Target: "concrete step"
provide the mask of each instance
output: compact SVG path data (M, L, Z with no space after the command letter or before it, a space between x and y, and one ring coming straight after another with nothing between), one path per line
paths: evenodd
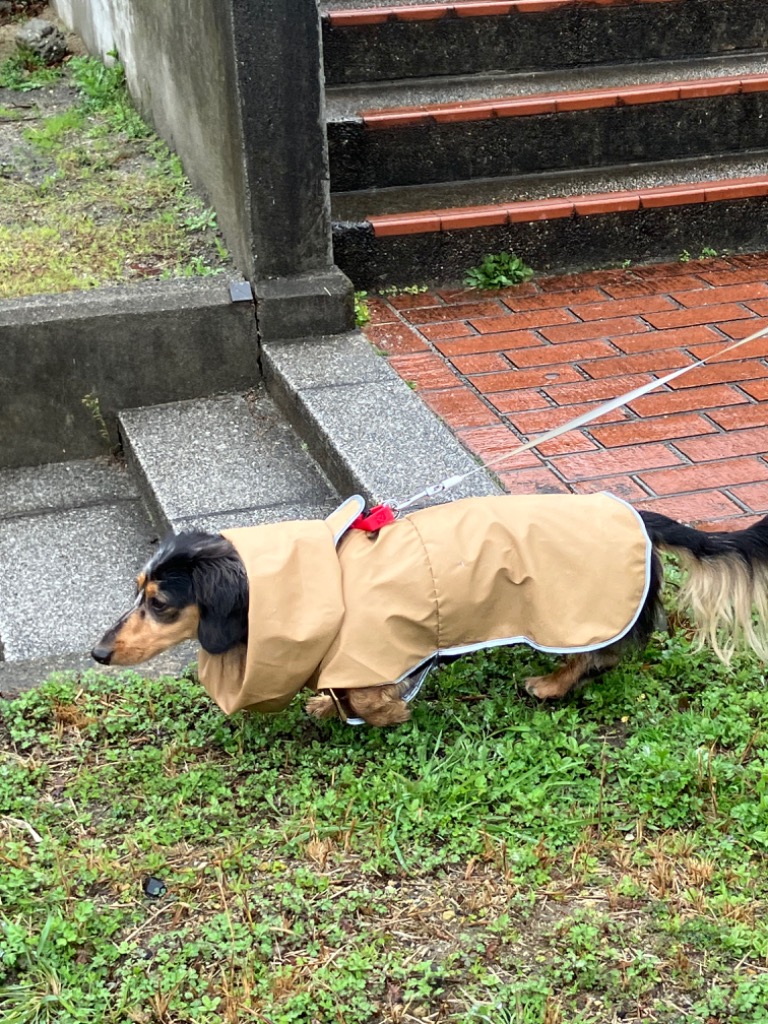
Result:
M705 247L723 251L759 251L764 248L763 223L768 210L768 154L764 151L725 158L611 168L577 175L557 174L356 193L333 197L334 259L359 288L373 289L389 284L444 282L458 279L490 253L513 250L538 272L614 266L627 261L675 258L684 250L697 254Z
M36 664L36 659L58 659L55 664L87 665L87 653L102 633L124 611L131 598L136 573L149 556L157 536L143 509L136 488L124 467L103 460L60 463L29 469L0 470L0 564L3 568L3 583L0 594L0 689L4 694L14 671Z
M360 333L265 344L262 354L267 391L126 411L119 418L127 460L134 471L151 516L160 529L218 529L298 518L324 517L351 493L362 493L370 503L405 498L422 487L459 472L472 472L472 478L453 492L453 497L498 493L498 487L412 391L399 378Z
M423 110L436 105L452 107L484 101L563 94L673 82L679 83L722 78L734 79L764 74L768 71L768 60L764 52L668 61L636 61L629 63L527 72L439 76L378 82L345 84L326 87L326 115L329 122L360 118L373 124L377 113L398 110Z
M740 63L740 73L678 78L659 80L634 73L635 82L591 88L425 104L416 97L406 106L364 111L361 116L330 122L328 132L332 190L336 191L416 185L558 171L571 171L626 164L730 154L768 148L768 75L765 57ZM621 83L621 74L614 72L603 79ZM686 73L696 75L696 69L686 66Z
M371 505L390 500L399 504L426 487L459 473L467 477L447 493L437 495L432 501L501 493L497 484L423 402L392 370L359 331L347 334L277 343L271 341L262 346L262 361L268 390L302 437L312 455L343 495L361 493Z
M423 77L555 69L648 60L672 60L757 51L768 47L768 7L763 0L604 0L592 3L581 0L502 0L495 2L464 0L412 3L401 0L332 0L324 6L323 29L325 76L329 85Z
M263 390L255 390L246 396L237 395L121 411L119 421L124 448L153 521L160 530L204 529L209 531L288 519L325 517L339 502L338 495L307 452L279 410Z

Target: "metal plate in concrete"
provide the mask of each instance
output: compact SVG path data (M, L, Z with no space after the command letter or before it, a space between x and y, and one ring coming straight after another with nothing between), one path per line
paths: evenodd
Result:
M86 651L129 605L136 573L151 554L152 531L138 501L125 502L16 517L0 521L0 564L3 578L0 594L0 633L6 661L54 655L70 651Z
M145 482L145 495L158 520L173 525L215 517L215 523L231 524L234 518L252 511L281 505L315 508L334 507L337 496L279 411L265 394L257 393L248 401L240 395L126 411L119 417L129 457Z

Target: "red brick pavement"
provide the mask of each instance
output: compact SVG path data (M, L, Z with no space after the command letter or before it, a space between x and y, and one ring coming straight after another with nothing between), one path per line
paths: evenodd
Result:
M443 290L415 295L380 296L369 300L371 320L366 332L370 340L473 454L488 462L527 439L674 368L681 367L760 328L768 310L768 254L764 254L543 278L502 292ZM613 491L643 509L653 509L711 529L740 528L768 512L768 338L764 338L596 421L495 469L505 488L512 493ZM428 465L414 487L433 482Z

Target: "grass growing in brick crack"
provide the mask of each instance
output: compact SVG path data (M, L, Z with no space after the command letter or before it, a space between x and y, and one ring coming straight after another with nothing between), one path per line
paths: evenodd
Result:
M358 328L365 326L371 319L370 311L367 299L368 295L367 291L355 291L354 296L354 305L355 323Z
M724 256L728 254L728 250L718 250L704 245L701 250L698 259L702 260L716 258L719 256ZM683 249L678 257L678 261L682 263L688 263L695 259L689 250Z
M415 284L406 286L390 285L379 289L379 294L389 298L394 298L404 296L415 296L428 292L428 286Z
M7 165L0 182L0 298L70 290L149 277L196 276L222 272L230 258L218 234L215 216L191 191L178 159L151 133L129 101L121 65L106 67L94 58L73 57L57 73L60 81L44 94L28 93L38 115L28 124L12 124L5 129L15 131L14 144L5 148ZM0 72L7 75L7 60Z
M4 1022L216 1024L269 1018L275 1024L361 1024L418 1020L596 1024L641 1012L660 1022L758 1024L767 1020L768 795L768 693L760 666L744 658L726 669L681 638L657 638L647 652L561 705L540 707L522 694L519 681L548 661L520 648L457 662L430 681L409 725L389 731L361 730L306 719L299 703L275 718L222 717L193 679L59 678L4 706L0 723L0 947L0 1008ZM156 902L142 896L142 879L160 876L169 892Z
M501 288L514 286L529 280L533 275L533 269L526 264L521 258L510 252L502 252L498 254L486 256L477 267L471 268L465 275L464 284L471 288L496 290Z

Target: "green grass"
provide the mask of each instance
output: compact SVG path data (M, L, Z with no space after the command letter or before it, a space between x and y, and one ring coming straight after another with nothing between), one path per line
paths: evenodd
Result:
M61 79L62 71L60 66L51 67L47 65L39 57L28 51L20 50L0 63L0 87L20 92L29 92L40 89Z
M49 114L42 105L29 126L18 127L28 154L0 175L0 298L16 298L32 294L60 292L153 277L202 276L223 272L230 259L218 233L215 214L193 194L178 159L150 131L130 102L121 65L107 67L91 57L72 57L55 75L76 88L78 100ZM23 72L16 57L0 66L0 81L12 81ZM29 71L17 87L37 80L37 71Z
M747 659L726 669L681 639L658 638L645 654L560 705L536 706L519 683L547 661L522 649L460 661L433 678L407 726L381 731L310 721L298 701L279 717L223 717L192 678L146 681L136 676L59 678L5 705L0 724L0 920L0 1008L4 1022L208 1024L251 1021L362 1024L419 1020L536 1024L602 1024L641 1012L665 1024L761 1024L768 1021L768 780L768 696L761 668ZM160 877L168 892L157 900L142 895L146 876Z
M16 109L0 104L0 123L5 122L11 122L25 120L25 115L23 110Z
M356 291L354 294L354 304L355 322L357 327L364 327L370 320L371 316L367 299L369 294L365 291Z

